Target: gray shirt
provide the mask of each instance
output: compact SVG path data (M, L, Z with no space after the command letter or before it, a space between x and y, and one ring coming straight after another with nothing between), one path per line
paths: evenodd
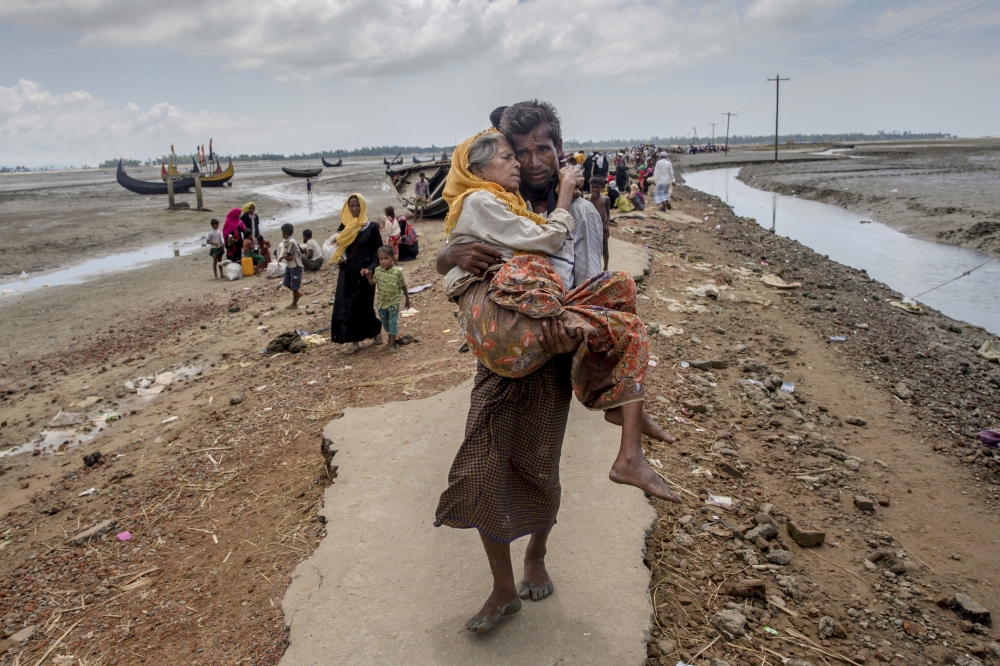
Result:
M574 260L573 271L575 286L579 286L592 277L602 272L603 254L603 225L601 217L595 206L585 198L581 197L575 199L571 206L570 213L574 220L575 226L572 233ZM567 289L573 288L567 285Z

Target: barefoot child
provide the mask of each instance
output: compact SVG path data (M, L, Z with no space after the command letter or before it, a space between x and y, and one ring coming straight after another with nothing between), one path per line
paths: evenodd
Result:
M401 231L399 222L395 216L394 207L389 206L384 209L385 215L383 222L384 232L386 239L386 244L391 247L394 253L394 258L398 261L399 251L399 245L401 237Z
M573 200L579 170L574 165L560 170L556 208L546 220L528 209L519 193L520 167L506 138L491 129L466 141L455 150L444 194L450 208L445 223L449 243L482 242L498 250L506 261L477 277L456 266L446 277L446 294L460 305L459 319L471 350L488 369L504 377L519 378L536 371L550 359L538 343L544 319L557 318L582 341L574 354L570 379L577 398L589 409L605 411L606 421L623 425L620 449L609 476L613 482L636 486L661 499L682 501L648 465L640 448L643 433L673 442L644 411L642 404L649 347L644 325L636 314L635 283L627 273L603 273L567 292L547 255L556 255L575 227L568 211Z
M284 239L284 258L287 263L284 275L283 285L291 290L293 295L293 300L287 309L298 309L303 270L303 264L301 256L301 250L293 237L294 229L293 225L289 223L284 223L281 228L282 235Z
M410 309L410 301L402 270L396 264L392 246L384 245L378 249L377 254L379 264L372 273L368 268L362 269L361 274L367 278L369 284L376 286L378 291L377 303L378 313L383 327L388 336L388 351L395 354L397 350L396 338L398 333L398 321L399 307L401 300L405 299L405 308Z
M219 221L213 218L210 223L213 230L207 234L206 241L210 248L210 255L213 259L213 276L217 278L223 277L221 269L218 268L219 262L225 253L224 243L221 231L219 229Z
M590 195L589 199L598 211L602 220L603 232L602 251L604 271L607 271L609 263L610 213L611 203L608 197L604 196L601 192L603 187L603 179L599 177L592 177L590 181Z

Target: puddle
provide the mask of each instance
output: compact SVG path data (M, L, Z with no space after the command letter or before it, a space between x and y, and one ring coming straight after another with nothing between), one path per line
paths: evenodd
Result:
M177 256L186 256L196 252L207 252L203 235L191 238L151 245L137 250L96 258L77 265L22 277L14 276L0 279L0 301L44 288L77 284L111 273L142 268L156 261ZM255 189L254 192L296 206L282 215L260 220L262 229L276 228L286 222L298 225L307 222L339 214L347 195L315 195L310 199L304 192L298 193L291 190L305 187L300 181L270 185Z
M168 386L179 384L197 376L209 368L206 364L182 366L174 370L141 376L124 383L126 391L124 397L90 398L61 410L35 438L28 442L0 452L0 459L33 452L38 449L40 455L53 454L57 456L66 455L76 448L93 440L112 423L121 419L121 415L147 406Z
M738 167L691 172L684 176L687 185L720 198L731 206L737 215L755 218L760 225L780 235L794 239L837 262L859 269L865 269L870 276L906 296L913 296L941 284L986 261L990 258L968 249L939 244L911 237L877 222L866 224L859 223L870 218L829 204L810 201L755 189L737 179ZM1000 260L995 260L970 274L921 297L919 301L955 319L968 322L1000 335L1000 270Z
M853 148L833 148L818 152L810 153L814 155L824 156L839 155L848 151L853 150ZM870 156L850 155L845 156L852 159L870 159Z

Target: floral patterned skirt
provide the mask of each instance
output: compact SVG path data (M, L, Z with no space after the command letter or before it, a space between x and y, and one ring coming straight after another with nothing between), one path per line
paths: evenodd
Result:
M520 254L482 279L473 279L457 285L450 295L458 301L460 323L471 351L490 370L504 377L517 378L531 374L551 359L539 345L542 319L557 317L571 331L581 329L585 340L573 355L571 381L574 392L582 404L593 410L605 410L643 399L645 372L649 357L649 345L644 325L636 313L636 292L634 280L625 272L600 273L567 293L547 258Z

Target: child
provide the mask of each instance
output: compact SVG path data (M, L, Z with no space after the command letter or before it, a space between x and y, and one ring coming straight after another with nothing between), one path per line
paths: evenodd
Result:
M609 263L610 213L611 204L609 198L602 195L601 191L603 183L603 179L599 177L592 177L590 181L590 195L589 199L598 211L601 216L603 229L603 240L602 249L604 270L607 271Z
M385 215L383 222L383 226L388 246L392 248L394 255L394 259L398 262L399 254L399 245L401 237L401 231L399 223L395 217L394 207L389 206L384 209Z
M213 218L210 222L212 229L208 234L206 238L207 243L210 247L210 255L213 259L213 274L214 278L219 278L223 277L221 269L219 267L219 263L225 252L222 234L219 228L219 221Z
M266 269L272 259L270 249L271 245L269 241L265 240L261 233L256 236L258 250L261 256L263 256L263 260L258 268Z
M284 258L287 263L284 275L283 285L291 290L293 295L293 301L286 309L297 309L300 296L303 268L301 250L293 237L294 229L293 224L285 223L280 227L284 241Z
M392 247L385 245L376 250L379 264L373 272L366 268L361 270L361 274L366 277L369 283L376 286L378 291L377 305L379 317L388 337L388 351L395 354L397 350L396 338L398 333L398 319L399 307L401 300L405 299L405 308L410 309L410 301L402 270L396 265Z
M641 445L642 434L673 442L642 408L649 345L643 323L636 314L635 283L627 273L600 273L567 293L548 255L556 256L576 226L568 211L575 193L579 169L573 166L560 169L556 207L547 220L529 210L518 192L520 168L509 143L494 130L488 130L456 147L444 194L450 208L445 223L449 243L483 242L498 250L506 261L478 277L456 266L446 277L446 293L459 304L459 319L471 350L488 369L504 377L517 378L532 373L552 358L539 345L543 320L558 317L581 343L574 354L570 379L577 398L589 409L605 411L605 420L622 426L621 446L609 476L613 482L636 486L657 497L679 503L681 499L646 462Z

